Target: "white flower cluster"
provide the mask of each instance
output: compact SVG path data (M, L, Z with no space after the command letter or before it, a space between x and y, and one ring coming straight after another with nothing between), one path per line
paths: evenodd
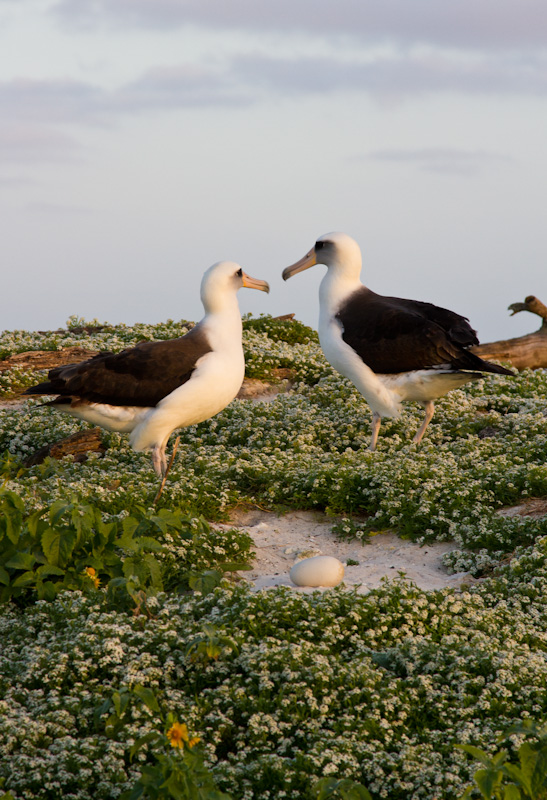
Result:
M366 784L376 798L457 798L463 790L473 767L454 744L471 743L494 750L497 737L516 719L542 714L547 668L543 599L547 583L547 548L541 546L506 567L501 577L456 595L451 591L427 593L399 580L365 597L339 589L324 594L302 595L283 590L254 594L244 587L223 587L204 598L160 596L149 605L154 615L143 625L141 620L110 609L104 599L89 601L75 593L28 608L25 613L7 608L0 618L2 692L0 722L0 774L16 798L50 797L111 798L130 786L138 765L129 766L128 751L134 741L154 729L153 715L145 705L134 704L121 731L111 739L95 714L106 697L137 684L153 689L163 708L177 714L202 738L219 787L237 797L294 797L304 795L309 784L321 776L349 777ZM239 644L220 648L219 655L205 663L194 660L188 646L206 628Z
M17 800L47 797L83 800L117 797L131 786L149 752L145 748L132 765L128 756L131 744L154 728L153 716L146 706L134 705L119 733L109 737L96 712L112 692L139 684L153 689L166 713L171 711L201 738L219 787L238 799L306 797L313 782L323 776L349 777L366 785L375 798L456 800L476 767L453 745L466 742L493 752L499 735L517 720L545 715L547 629L543 602L547 591L547 517L503 516L500 508L547 496L547 376L541 369L511 378L493 376L442 398L420 448L410 442L424 412L409 405L399 419L383 421L377 452L369 453L370 411L352 385L331 371L312 337L293 344L251 327L244 334L249 373L263 378L285 368L295 373L296 388L270 402L235 401L215 418L180 432L181 443L161 501L164 506L183 510L193 521L186 536L164 535L159 558L175 586L177 570L200 572L223 562L249 560L250 540L236 531L211 531L198 516L221 519L232 504L249 502L287 507L328 509L344 517L339 534L364 536L388 527L419 542L453 539L459 548L444 559L450 569L487 577L467 591L424 592L398 580L365 597L343 590L301 596L284 589L255 594L225 585L205 597L168 594L147 600L150 617L134 616L110 607L106 593L91 601L75 593L25 608L4 606L0 614L0 775ZM20 472L12 463L84 426L31 401L22 409L0 409L0 473L4 486L23 498L28 513L58 500L89 502L108 517L125 518L134 506L153 512L157 483L148 455L133 453L125 436L104 433L106 456L91 455L85 463L52 460ZM119 349L140 339L182 335L187 323L107 328L92 334L70 332L93 324L71 319L68 332L39 337L21 332L0 336L0 353L90 341L93 348ZM193 660L188 647L207 627L217 632L219 657ZM13 373L11 386L29 379Z

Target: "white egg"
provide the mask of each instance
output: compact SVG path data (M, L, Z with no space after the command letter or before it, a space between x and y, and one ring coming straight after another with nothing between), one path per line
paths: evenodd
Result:
M304 559L294 564L290 571L290 577L293 583L298 586L319 587L329 587L336 586L343 580L344 574L344 566L339 560L331 556L320 555Z

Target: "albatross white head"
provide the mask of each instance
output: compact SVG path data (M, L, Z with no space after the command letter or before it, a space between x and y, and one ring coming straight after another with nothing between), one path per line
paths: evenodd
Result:
M356 241L346 234L338 232L332 232L318 238L313 248L301 259L285 269L282 274L284 280L317 264L325 264L330 272L336 273L338 277L342 277L351 282L358 282L362 264L360 248Z
M214 264L204 273L201 284L200 295L206 313L217 313L234 306L236 294L240 288L252 288L269 293L269 287L268 282L248 276L236 262L222 261Z
M332 317L345 299L363 285L360 280L361 264L361 251L356 241L346 234L338 232L333 232L319 237L314 246L304 257L285 269L282 274L285 281L294 275L317 264L323 264L327 266L327 272L320 283L319 294L320 305L319 328L320 341L326 329L330 326Z

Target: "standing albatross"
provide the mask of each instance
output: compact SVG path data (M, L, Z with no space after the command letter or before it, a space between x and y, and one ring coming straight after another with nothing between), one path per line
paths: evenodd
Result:
M336 370L352 381L368 403L373 413L370 450L375 449L382 417L394 417L399 414L401 401L417 401L425 407L425 418L413 441L419 444L434 413L434 400L467 382L479 379L483 372L512 375L510 370L481 359L468 349L479 342L467 319L449 310L424 302L378 295L360 282L361 254L358 244L344 233L331 233L320 237L312 249L301 259L283 271L284 280L316 264L325 264L328 270L320 285L319 340L326 358Z
M236 293L242 286L269 292L269 283L246 275L237 263L223 261L215 264L206 271L201 282L201 298L205 311L203 319L183 337L166 341L144 342L115 354L103 352L83 362L54 368L49 372L47 381L27 389L26 395L59 395L47 405L112 431L130 433L131 446L137 451L151 451L154 469L159 476L164 475L167 469L165 451L169 436L176 429L203 421L217 414L235 398L243 382L245 366L242 344L242 323Z

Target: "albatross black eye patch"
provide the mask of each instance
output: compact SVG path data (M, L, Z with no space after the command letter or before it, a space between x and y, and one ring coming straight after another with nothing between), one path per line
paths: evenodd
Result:
M236 276L241 277L243 276L243 271L241 267L236 273Z

